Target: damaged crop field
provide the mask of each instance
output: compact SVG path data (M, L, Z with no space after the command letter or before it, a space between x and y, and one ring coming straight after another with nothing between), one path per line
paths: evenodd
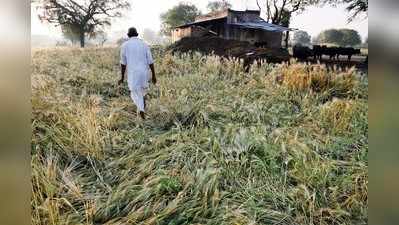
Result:
M300 225L367 224L368 208L368 77L353 69L348 71L328 70L321 65L291 64L266 64L252 67L248 73L244 71L242 62L195 54L169 55L161 49L154 52L159 85L150 87L148 119L144 121L138 118L126 87L120 88L117 84L119 76L119 48L87 49L61 49L33 50L31 66L32 92L32 196L31 201L32 225L74 224L96 224L119 225L125 224L168 225L208 224L219 225L258 225L263 224Z

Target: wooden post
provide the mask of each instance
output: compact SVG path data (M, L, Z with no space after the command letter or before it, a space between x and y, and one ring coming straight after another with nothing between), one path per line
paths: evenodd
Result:
M289 31L286 32L285 43L287 50L289 46Z
M224 37L225 35L224 39L228 39L229 40L230 39L231 29L230 31L231 27L229 24L226 24L225 27L225 32Z

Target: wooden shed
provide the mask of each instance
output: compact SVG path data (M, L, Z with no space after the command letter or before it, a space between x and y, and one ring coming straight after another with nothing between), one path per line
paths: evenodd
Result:
M260 11L256 10L237 11L229 9L213 13L198 17L194 22L182 25L175 28L172 32L172 40L175 42L184 37L188 37L192 36L197 37L201 35L208 34L216 35L222 38L232 40L247 41L255 45L271 48L281 48L282 46L283 33L288 32L292 29L273 24L267 22L260 17Z

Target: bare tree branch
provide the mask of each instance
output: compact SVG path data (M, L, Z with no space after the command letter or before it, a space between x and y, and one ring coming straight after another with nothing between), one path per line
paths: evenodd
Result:
M324 1L334 1L332 0L257 0L256 2L258 7L261 9L266 16L266 21L271 22L277 24L285 23L289 17L295 12L299 12L305 9L306 6L313 5L319 2ZM262 5L266 7L262 10Z
M85 36L96 32L97 27L109 26L111 24L110 19L112 18L121 16L121 10L130 8L129 0L92 0L80 2L81 1L69 0L40 0L41 6L43 12L38 16L42 21L46 21L52 24L70 27L74 31L78 32L81 39L81 46L84 48Z

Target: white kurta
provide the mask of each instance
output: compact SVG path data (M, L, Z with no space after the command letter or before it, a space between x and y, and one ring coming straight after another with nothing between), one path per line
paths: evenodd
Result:
M121 64L125 65L127 66L128 80L128 86L131 93L131 97L134 102L140 111L145 111L144 106L144 97L148 88L149 84L149 65L153 63L153 59L149 46L138 38L134 37L124 43L121 48Z

